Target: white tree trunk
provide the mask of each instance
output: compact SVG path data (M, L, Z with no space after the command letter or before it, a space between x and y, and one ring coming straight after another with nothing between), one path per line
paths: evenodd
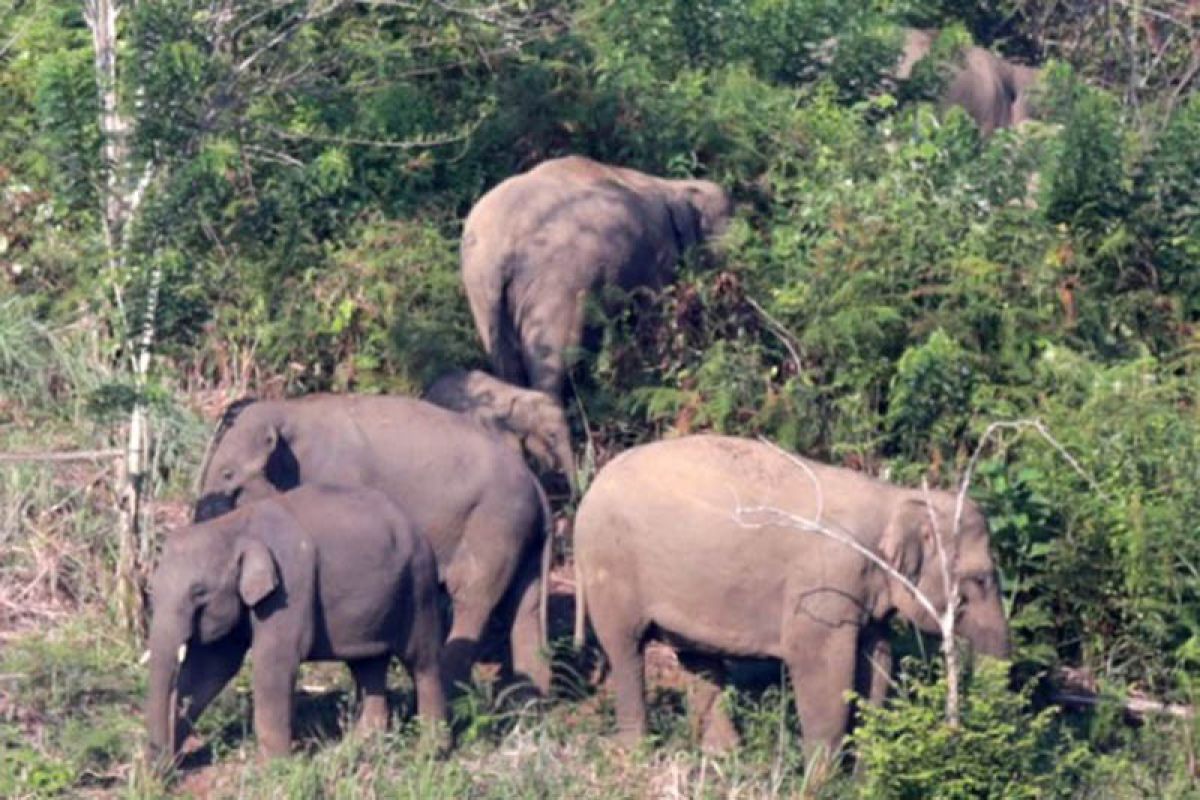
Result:
M118 43L117 23L122 8L120 0L84 0L84 16L92 35L95 73L99 104L102 222L108 271L112 280L119 283L125 276L129 231L136 217L141 200L153 174L153 165L149 165L139 181L135 181L130 146L131 122L122 109L117 67ZM117 601L120 618L131 633L140 634L142 626L140 563L149 552L148 541L143 541L141 519L145 469L148 460L149 440L148 417L144 397L153 344L161 272L156 269L152 274L140 331L130 333L130 349L137 397L131 414L123 464L123 485L119 510L121 519L117 583Z

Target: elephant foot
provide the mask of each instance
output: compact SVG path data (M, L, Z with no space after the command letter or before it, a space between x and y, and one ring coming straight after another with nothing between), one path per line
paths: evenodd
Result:
M431 753L439 760L448 757L454 748L454 735L448 722L444 720L434 720L418 718L419 734L418 749L427 753Z
M612 737L612 741L622 750L634 750L640 747L644 739L642 732L638 729L622 728Z

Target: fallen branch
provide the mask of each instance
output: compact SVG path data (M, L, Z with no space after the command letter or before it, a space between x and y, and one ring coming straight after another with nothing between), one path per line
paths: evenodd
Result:
M1179 719L1192 720L1195 716L1195 706L1170 703L1144 698L1115 698L1082 691L1057 691L1052 696L1052 701L1059 705L1091 708L1109 704L1117 704L1126 713L1139 718L1158 715L1169 716Z
M51 452L0 453L0 463L14 463L37 462L62 463L84 461L96 461L122 457L125 451L120 448L109 448L111 449Z

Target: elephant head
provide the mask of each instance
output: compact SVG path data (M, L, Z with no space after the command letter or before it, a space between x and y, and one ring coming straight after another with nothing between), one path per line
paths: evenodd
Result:
M546 471L559 472L566 476L573 492L575 491L576 469L569 428L564 410L556 400L543 392L523 392L514 398L508 414L507 426L519 439L521 447Z
M199 499L194 510L194 521L201 522L227 512L240 503L290 489L299 484L299 467L291 445L295 433L276 404L249 399L239 401L226 408L210 446L210 454L201 470Z
M169 537L150 584L153 614L149 635L149 691L145 712L149 738L149 756L156 760L173 758L187 733L185 728L236 672L250 643L248 610L266 602L279 586L277 565L271 552L264 543L247 535L249 508L211 523L178 531Z
M727 228L733 212L733 204L727 192L719 185L710 181L695 179L668 181L667 204L672 226L681 251L722 235Z
M1005 618L996 568L990 553L990 535L985 517L973 501L965 500L956 536L955 523L957 496L944 492L933 492L927 499L920 493L910 493L895 507L881 541L881 553L893 568L917 587L941 614L946 607L947 596L941 561L943 552L959 585L957 630L981 654L1008 659L1010 652L1008 625ZM890 605L902 616L930 634L940 632L940 625L899 581L890 578L888 594ZM938 537L943 545L939 553Z

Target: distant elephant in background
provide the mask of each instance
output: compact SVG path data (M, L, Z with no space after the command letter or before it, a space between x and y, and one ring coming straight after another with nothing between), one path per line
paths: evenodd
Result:
M637 287L660 288L670 281L684 251L723 232L732 214L732 202L723 188L707 180L669 180L575 156L548 160L527 172L507 179L486 193L474 206L464 224L461 253L462 276L476 326L495 373L500 379L561 397L568 351L582 343L584 301L608 284L628 290Z
M1031 91L1041 73L1039 69L1012 63L982 47L973 46L965 49L961 55L962 63L955 64L941 99L943 106L956 105L964 109L975 121L983 136L990 136L996 129L1014 126L1033 118ZM905 29L905 40L903 53L893 73L898 80L908 79L917 63L930 53L939 31L924 29Z
M406 516L378 491L360 488L343 490L307 486L252 503L224 516L170 533L151 580L152 619L149 635L149 688L145 711L151 761L170 762L200 714L237 673L247 652L253 652L254 727L260 750L270 756L285 755L290 749L295 678L300 662L342 660L350 666L361 702L359 730L384 730L388 722L387 675L392 656L403 661L415 685L418 715L433 724L444 722L447 713L438 665L442 640L435 558L428 543L414 531Z
M953 537L957 498L951 491L928 493L893 485L853 471L792 457L760 441L698 434L628 449L601 469L580 504L574 528L577 587L576 645L581 645L586 616L611 663L620 737L634 742L646 732L642 648L650 636L678 647L682 664L700 675L701 691L693 712L702 719L706 748L723 749L737 739L730 723L714 706L723 677L720 656L783 659L791 677L808 758L835 753L851 719L846 693L855 688L876 702L884 696L892 663L887 622L896 613L928 632L939 632L938 624L893 575L850 546L795 523L798 518L814 520L859 544L920 589L940 613L946 603L938 539L961 582L959 632L985 655L1007 658L1009 638L986 521L975 503L965 502L959 536Z
M496 609L502 608L506 630L511 629L512 669L544 693L549 691L550 669L544 654L546 621L546 579L551 553L552 519L544 491L521 457L494 435L463 416L410 396L316 394L296 399L236 402L227 410L210 446L210 455L201 472L201 496L194 511L197 522L215 517L247 502L304 485L376 488L406 512L418 532L432 544L440 579L453 601L453 621L443 653L443 680L449 692L468 679L483 630Z
M424 392L423 399L436 405L465 414L499 434L517 451L527 454L546 472L559 473L565 476L574 494L576 470L569 429L564 409L558 400L542 392L513 385L481 371L454 370L438 377Z

